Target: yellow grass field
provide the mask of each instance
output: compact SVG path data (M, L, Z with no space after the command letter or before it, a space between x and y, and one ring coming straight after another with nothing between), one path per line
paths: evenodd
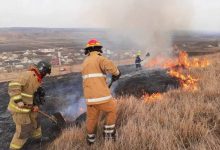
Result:
M209 67L190 70L191 76L199 78L199 89L194 92L180 90L174 90L164 94L162 99L151 103L145 103L141 100L133 97L123 97L118 100L118 112L117 127L118 137L116 142L105 142L102 137L102 133L103 121L99 124L96 143L92 147L87 146L85 139L86 135L85 124L80 127L72 127L64 130L60 136L52 143L47 148L51 150L58 150L63 149L70 150L77 149L81 150L85 149L100 150L143 150L147 149L151 150L174 150L178 149L201 150L205 150L209 149L216 150L220 150L220 59L220 54L216 54L207 56L211 60L211 64Z

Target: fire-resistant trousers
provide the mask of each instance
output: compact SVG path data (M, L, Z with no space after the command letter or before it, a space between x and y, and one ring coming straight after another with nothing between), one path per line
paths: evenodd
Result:
M95 134L98 121L100 112L102 111L102 112L106 113L105 124L106 125L111 125L115 124L116 118L116 100L112 99L111 100L105 103L101 104L87 105L87 118L86 123L87 133L90 134Z
M39 124L38 118L38 114L37 112L23 113L14 113L13 111L12 116L13 120L16 126L16 130L12 140L10 144L10 149L21 149L26 142L28 138L37 138L35 139L41 138L42 134L40 125Z

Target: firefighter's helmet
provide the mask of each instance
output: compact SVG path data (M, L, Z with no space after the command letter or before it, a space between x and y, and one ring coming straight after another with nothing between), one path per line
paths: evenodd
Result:
M137 56L140 56L141 55L141 51L137 51Z
M42 61L38 62L36 66L38 69L42 77L46 76L46 74L50 74L51 72L51 64L49 62L45 61Z
M85 50L85 55L86 55L90 52L94 51L98 51L102 53L102 50L101 50L103 46L101 44L98 40L94 39L90 39L92 40L89 40L84 50Z

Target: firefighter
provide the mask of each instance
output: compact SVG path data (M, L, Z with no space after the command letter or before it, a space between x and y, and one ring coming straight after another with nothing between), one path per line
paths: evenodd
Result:
M137 71L142 69L141 64L142 60L143 61L140 57L141 53L142 52L138 51L136 56L135 61L136 69Z
M86 121L87 137L87 143L90 145L94 143L96 138L96 129L98 121L99 115L101 111L106 113L105 123L103 133L104 138L107 140L111 139L116 140L116 131L115 127L116 115L116 102L111 95L110 90L106 82L106 74L108 73L112 74L112 80L114 81L118 80L121 74L117 67L113 63L113 62L102 55L102 46L100 42L95 39L91 39L87 44L86 48L84 49L87 56L83 63L82 67L82 72L84 96L86 100L87 106L87 117Z
M16 126L16 130L12 140L10 144L10 149L17 150L17 149L21 149L26 142L28 138L30 138L41 139L42 135L41 131L41 127L39 123L38 114L39 107L36 105L34 105L33 98L34 98L34 94L39 88L41 86L42 80L46 75L51 73L51 64L45 61L40 61L37 65L33 65L28 71L22 73L14 80L9 83L8 92L10 97L10 101L8 106L8 110L11 112L13 120Z

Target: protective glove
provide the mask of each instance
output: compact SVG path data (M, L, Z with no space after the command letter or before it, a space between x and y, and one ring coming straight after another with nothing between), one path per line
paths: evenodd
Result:
M33 106L32 111L34 112L38 112L39 111L39 107L37 106Z
M24 107L24 103L21 101L17 103L16 103L19 108L20 108Z
M119 74L115 76L116 75L112 75L112 81L116 81L120 78L121 74L120 70L119 73Z

